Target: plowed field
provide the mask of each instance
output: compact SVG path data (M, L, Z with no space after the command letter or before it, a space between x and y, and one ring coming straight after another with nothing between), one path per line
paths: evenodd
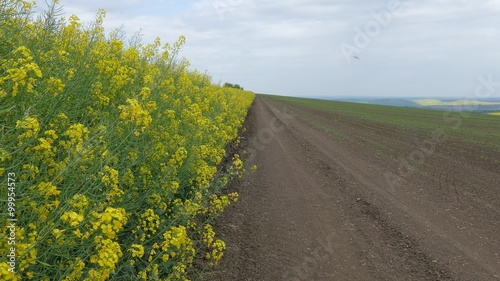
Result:
M234 184L232 188L240 191L240 202L231 207L218 221L218 232L227 243L228 249L218 268L207 275L210 280L462 280L500 280L500 121L498 117L320 101L258 96L249 114L246 135L242 145L247 152L247 163L258 166L257 170Z

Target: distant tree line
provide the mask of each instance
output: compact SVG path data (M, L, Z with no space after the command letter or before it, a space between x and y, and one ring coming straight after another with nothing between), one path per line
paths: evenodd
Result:
M226 82L223 86L226 87L234 88L244 90L243 87L242 87L239 85L238 84L234 84Z

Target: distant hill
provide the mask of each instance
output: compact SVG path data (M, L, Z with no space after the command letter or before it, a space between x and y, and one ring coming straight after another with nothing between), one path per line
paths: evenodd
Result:
M430 109L454 111L462 111L482 113L491 113L500 112L500 99L484 99L478 100L456 99L436 99L402 98L329 98L327 99L349 102L386 105L392 106L425 108Z
M387 105L392 106L413 107L418 107L420 106L416 103L408 99L387 98L381 99L359 99L355 98L351 99L347 98L349 99L336 99L334 100L349 102L372 104Z

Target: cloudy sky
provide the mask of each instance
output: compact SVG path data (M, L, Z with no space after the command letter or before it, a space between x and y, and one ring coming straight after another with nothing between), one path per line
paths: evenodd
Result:
M452 97L461 98L473 96L479 84L479 77L492 81L497 89L489 92L491 97L500 98L500 55L500 0L244 0L60 0L65 16L76 14L83 22L90 22L100 7L107 11L105 25L107 32L122 25L129 36L142 29L144 44L159 36L163 42L173 42L182 34L188 39L181 54L189 59L193 68L208 72L215 82L227 82L236 83L254 92L294 96L357 96L380 97Z

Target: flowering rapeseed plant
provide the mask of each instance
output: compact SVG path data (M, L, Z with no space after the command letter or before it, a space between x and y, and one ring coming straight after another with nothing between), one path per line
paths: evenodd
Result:
M34 20L30 15L34 3L22 0L0 0L0 175L3 185L7 185L6 176L14 174L20 187L16 189L15 214L16 218L15 241L16 266L14 273L5 259L0 259L0 280L112 280L127 276L136 280L187 280L194 260L205 258L214 266L222 257L225 246L208 223L231 203L237 200L237 194L221 195L221 188L233 177L242 175L245 166L238 155L227 155L226 146L235 140L254 97L252 92L215 85L207 74L188 70L189 61L176 59L185 39L182 35L174 44L162 44L159 39L148 45L136 44L128 46L114 34L103 34L104 11L99 11L91 28L84 28L77 16L71 15L66 21L49 11L42 20ZM6 217L0 217L0 255L5 258L11 250ZM226 170L219 168L225 157L233 161ZM1 189L0 195L5 201L5 189Z

